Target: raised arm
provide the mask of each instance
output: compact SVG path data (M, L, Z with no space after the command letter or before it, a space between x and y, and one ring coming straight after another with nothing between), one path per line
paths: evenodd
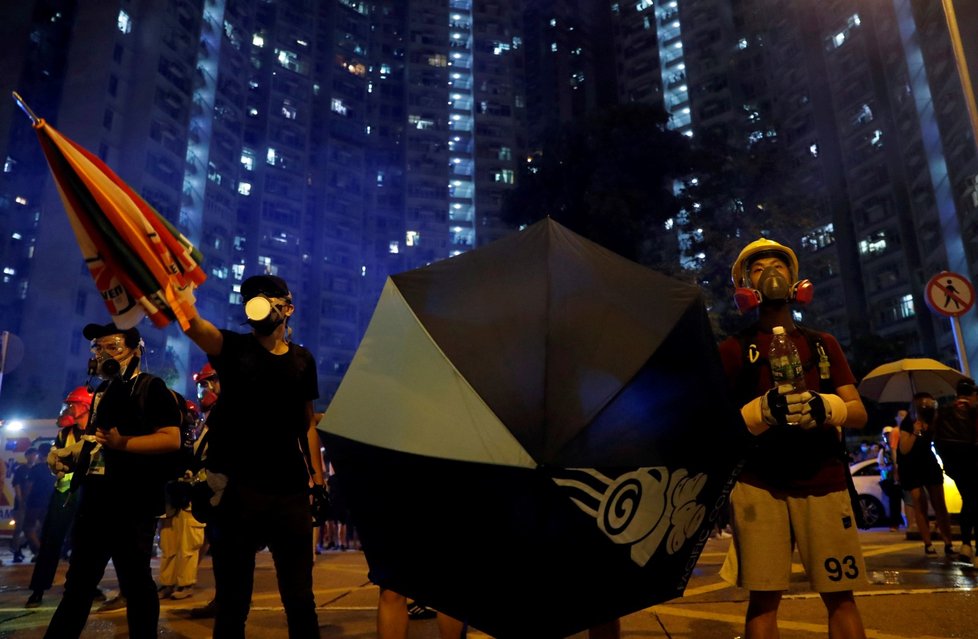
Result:
M199 315L190 320L188 328L183 332L208 355L216 355L220 354L223 344L223 336L218 328L214 324Z

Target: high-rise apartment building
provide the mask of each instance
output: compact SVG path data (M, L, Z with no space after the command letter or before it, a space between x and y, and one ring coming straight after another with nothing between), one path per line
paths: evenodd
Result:
M219 326L241 329L240 281L256 272L276 273L289 280L298 309L291 323L295 339L316 354L324 402L332 396L353 355L387 275L457 255L505 232L497 214L524 152L521 17L515 0L475 5L468 0L361 2L354 0L127 0L117 3L39 1L3 9L13 53L0 68L2 85L17 89L63 133L99 155L202 250L209 279L197 292L199 310ZM79 331L86 322L108 320L83 265L28 122L9 105L0 112L6 161L0 184L0 256L3 260L2 326L23 340L27 356L19 369L4 380L2 405L33 416L53 415L65 390L84 381L87 349ZM189 375L204 359L175 326L161 331L146 326L142 329L147 343L146 367L182 390L190 390Z
M974 134L970 127L941 3L906 0L872 3L841 0L814 3L785 0L672 0L659 3L613 3L617 31L619 88L623 99L665 103L675 128L688 107L690 132L696 141L721 141L745 152L760 143L776 149L783 170L776 178L787 183L764 186L773 196L790 194L797 206L797 234L779 238L799 247L804 273L816 283L816 301L801 313L803 321L831 330L846 343L858 343L872 334L899 346L907 354L924 354L954 361L954 348L948 320L933 315L925 306L923 288L929 277L946 268L972 279L978 274L974 227L976 211L971 185L977 172ZM978 356L978 329L973 315L962 318L971 360ZM683 96L668 97L670 81L682 78L689 100L677 113ZM676 74L668 74L666 53L682 50L682 69L672 60ZM973 32L973 6L962 21ZM672 49L661 38L679 32ZM631 42L644 42L640 52L627 48Z

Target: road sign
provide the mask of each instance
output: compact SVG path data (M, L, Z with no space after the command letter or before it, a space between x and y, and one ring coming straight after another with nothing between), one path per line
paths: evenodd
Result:
M925 288L925 295L928 306L936 313L946 317L958 317L969 311L975 303L975 290L970 281L959 274L947 271L943 271L930 279Z

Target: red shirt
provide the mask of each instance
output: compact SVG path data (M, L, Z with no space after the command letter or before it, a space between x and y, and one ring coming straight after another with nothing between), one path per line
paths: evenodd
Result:
M754 439L757 445L750 455L739 480L752 485L793 496L821 495L847 489L844 463L841 457L840 435L835 427L826 425L808 430L789 427L774 427ZM748 358L756 359L756 363L746 366L744 349L737 337L729 337L718 346L730 388L738 401L744 404L774 388L766 356L773 338L770 332L758 330L749 342ZM824 385L833 392L842 386L856 383L838 340L826 333L811 331L817 334L829 360L829 378ZM797 329L789 334L797 349L804 365L806 385L810 391L824 392L818 366L819 354L813 353L807 338ZM753 389L746 392L743 387L746 375L756 377Z

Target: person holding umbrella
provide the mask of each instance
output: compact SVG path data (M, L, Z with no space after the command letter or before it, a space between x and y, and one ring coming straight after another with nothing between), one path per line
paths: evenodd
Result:
M228 480L213 516L213 554L216 589L215 639L243 638L253 586L256 552L266 544L273 555L290 638L316 638L320 637L313 588L312 519L310 509L310 480L321 488L324 482L321 455L310 455L312 477L303 450L320 450L313 403L319 394L315 360L309 351L289 340L288 321L295 310L287 283L275 275L257 275L245 279L240 290L251 331L245 334L221 329L200 316L193 317L184 331L206 353L221 382L221 396L209 418L207 470L226 475Z
M731 494L733 541L720 575L725 580L750 591L744 634L752 639L778 637L777 614L783 592L789 587L793 546L797 546L812 588L819 593L827 610L830 637L861 639L866 636L852 590L866 581L855 519L847 489L847 467L840 438L840 427L862 428L868 419L841 347L833 336L795 325L791 304L810 301L813 287L808 280L799 280L799 263L792 249L764 237L745 246L732 266L736 302L742 313L757 310L757 321L746 330L720 343L720 352L734 398L742 405L742 417L756 443ZM782 326L799 352L804 367L805 392L774 388L767 355L776 326Z

